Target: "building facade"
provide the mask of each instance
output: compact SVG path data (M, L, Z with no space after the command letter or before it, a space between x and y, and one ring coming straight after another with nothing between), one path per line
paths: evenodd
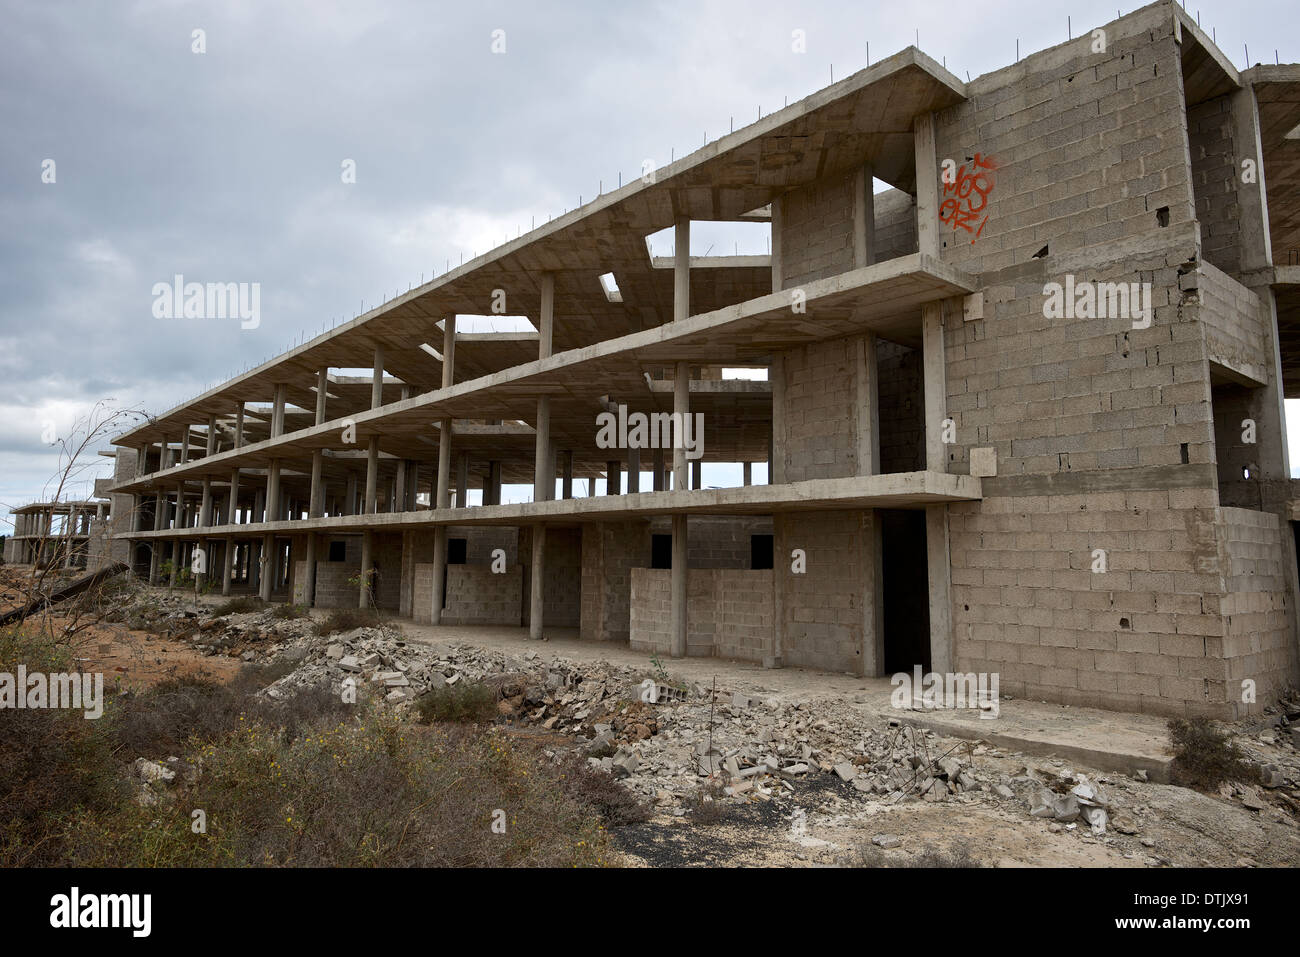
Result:
M1300 390L1300 210L1300 67L1236 68L1174 3L1159 2L967 83L912 47L560 217L117 437L114 538L142 576L201 562L220 589L326 606L372 604L429 623L527 625L535 638L557 628L643 650L879 675L907 669L999 673L1004 693L1124 710L1228 717L1257 709L1297 677L1297 546L1282 399ZM710 220L769 223L771 256L690 256L690 225ZM534 327L516 334L457 331L457 317L491 315L500 300ZM700 463L741 463L743 485L703 489ZM652 257L645 237L671 228L674 255ZM502 485L532 485L532 501L502 504Z

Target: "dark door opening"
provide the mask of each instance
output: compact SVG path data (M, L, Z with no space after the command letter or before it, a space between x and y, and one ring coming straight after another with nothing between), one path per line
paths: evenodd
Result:
M652 540L651 568L658 569L670 569L672 565L672 535L654 534Z
M751 538L751 570L772 569L774 556L773 545L774 537L770 534L753 534Z
M884 636L884 671L887 675L902 672L910 672L918 664L928 673L931 663L929 641L929 593L925 511L921 510L882 510L876 512L881 528L882 595Z

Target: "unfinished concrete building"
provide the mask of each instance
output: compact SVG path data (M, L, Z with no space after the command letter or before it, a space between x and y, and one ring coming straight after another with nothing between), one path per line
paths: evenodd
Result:
M116 530L138 572L158 581L164 558L187 567L197 547L221 590L327 607L373 603L424 623L527 626L533 638L563 631L661 654L706 655L875 676L919 666L941 672L999 672L1004 693L1125 710L1230 716L1259 707L1298 674L1295 511L1282 398L1300 394L1300 67L1236 68L1174 3L1159 2L968 83L911 47L523 235L118 437ZM690 256L692 222L770 222L771 256ZM533 332L458 333L456 317L490 315L501 297ZM699 463L743 463L744 485L702 489ZM652 258L645 237L671 228L675 255ZM502 484L531 484L531 502L502 503ZM603 479L607 495L574 495L583 479ZM685 427L702 414L702 459ZM765 370L765 380L724 377L733 368ZM637 433L640 412L664 442ZM679 428L670 441L659 433L669 412Z
M6 563L40 566L53 565L71 569L97 569L114 546L109 502L82 499L31 503L11 509L14 532L5 541L3 558Z

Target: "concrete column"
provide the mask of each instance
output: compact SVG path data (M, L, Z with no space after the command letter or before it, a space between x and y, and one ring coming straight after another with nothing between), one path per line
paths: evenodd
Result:
M356 473L350 470L348 474L345 496L345 504L346 514L351 515L358 514L358 485Z
M417 460L411 460L409 468L408 489L409 503L408 510L414 511L419 507L418 502L418 496L420 476L420 462Z
M771 268L772 292L779 291L783 288L782 261L782 244L784 201L784 196L775 196L771 203L770 235L771 239Z
M283 383L279 383L274 386L271 431L271 437L280 437L284 432L287 385Z
M468 494L469 490L469 454L463 451L457 458L457 475L456 484L457 494L456 501L457 507L464 508L469 506Z
M786 437L784 355L774 354L769 369L769 380L771 388L772 427L769 456L768 485L786 483L785 472L785 453Z
M702 489L702 461L696 460L691 462L691 488L697 490Z
M948 509L946 505L926 506L927 556L929 587L931 670L941 674L952 671L952 643ZM926 439L926 468L940 473L947 470L947 448L942 439L942 422L945 417L947 401L942 309L939 302L922 306L923 357L923 373Z
M227 517L227 524L239 524L238 505L240 478L240 469L234 468L231 474L229 494L229 513Z
M952 633L950 588L951 576L948 509L946 505L926 506L927 559L929 587L931 671L942 674L952 671Z
M673 321L685 320L690 314L690 284L689 280L690 224L689 217L679 217L675 223L674 286Z
M854 237L854 268L860 268L874 264L875 246L875 225L873 179L873 167L868 163L854 174L854 219L853 223Z
M159 580L161 553L161 543L159 539L153 537L150 541L150 563L149 580L151 584L157 584ZM159 491L155 497L155 505L153 531L160 531L163 527L166 505L163 492Z
M554 472L550 465L550 409L549 396L540 396L537 401L535 452L534 494L534 502L548 501L553 497L554 487Z
M378 436L372 436L369 440L367 458L367 467L365 485L364 514L371 515L375 514L377 510L378 451Z
M230 594L235 548L235 544L233 538L225 538L223 553L223 572L221 594L226 597Z
M539 396L537 400L534 486L534 502L552 500L554 492L554 472L550 459L550 405L548 396ZM552 353L554 306L554 276L550 273L543 273L541 277L541 305L538 324L539 336L539 359L547 359Z
M322 480L323 462L323 450L317 449L313 451L310 478L310 487L308 509L308 518L320 518L323 513L323 484Z
M187 464L189 459L190 435L190 426L187 424L182 432L179 453L179 464Z
M689 366L687 362L681 361L676 362L674 384L674 414L677 424L674 430L673 463L673 490L687 489L688 481L684 428L689 411Z
M501 505L502 487L502 469L500 461L491 461L489 464L488 477L488 489L491 499L490 504L497 505Z
M265 601L270 601L273 590L275 575L275 542L273 534L263 536L259 566L259 595Z
M245 403L241 401L237 403L236 410L235 443L235 448L241 448L244 444Z
M371 408L377 410L383 403L382 393L384 372L384 351L382 346L376 346L374 352L372 383Z
M202 497L200 509L199 521L200 527L210 527L212 523L212 502L211 479L205 476L202 483Z
M359 608L364 609L372 607L370 599L370 590L373 580L373 532L367 529L363 532L362 543L361 570L359 596Z
M561 495L562 499L569 499L573 497L572 492L573 483L572 468L572 463L573 455L571 450L565 450L560 453L560 469L562 486L561 491Z
M317 549L318 535L314 532L308 532L306 541L305 570L303 588L304 600L303 604L307 607L314 607L315 586L316 580Z
M627 490L628 494L639 493L640 489L640 474L641 470L640 455L640 448L629 448L627 452Z
M653 490L657 492L666 490L665 487L666 483L665 466L665 456L662 448L655 448L653 458Z
M876 510L868 510L863 513L864 524L869 523L868 533L860 537L860 546L863 550L864 579L870 583L865 592L862 606L863 616L863 646L861 655L860 674L865 677L876 677L884 674L883 573L883 559L881 525L879 514Z
M539 640L544 637L544 584L545 566L544 557L546 538L546 527L539 524L533 527L531 539L532 543L530 585L530 639Z
M207 423L207 431L205 451L205 457L213 455L216 451L217 439L217 420L215 415L209 415Z
M686 514L673 514L672 521L671 616L672 624L670 653L672 657L685 657L687 650L687 615L688 593L687 583L688 565L688 523Z
M879 435L880 437L877 352L876 336L869 332L853 343L853 352L855 359L855 387L856 399L853 406L856 422L857 474L861 476L878 475L880 468Z
M752 463L747 461L742 463L743 475L743 485L747 487L752 484Z
M266 497L264 488L259 488L255 490L253 506L249 518L249 523L263 523L266 519Z
M398 460L393 486L392 512L402 512L406 510L407 496L407 480L406 476L407 468L406 460Z
M606 462L607 488L606 495L617 495L621 494L621 464L616 460L611 460Z
M328 367L322 367L317 374L315 417L315 425L322 425L327 419L328 381Z
M439 509L449 508L449 494L453 425L451 417L445 417L440 421L439 438L439 454L434 506ZM456 326L456 315L449 315L444 320L442 382L442 389L450 388L454 382ZM445 562L445 553L440 560ZM435 564L439 559L435 555Z
M942 440L943 421L946 417L947 392L943 324L943 311L940 302L922 305L923 361L923 382L925 425L926 468L933 471L946 471L947 450Z
M279 459L272 459L268 471L266 493L266 501L265 522L282 521L283 511L281 499L280 464Z
M924 256L939 257L941 249L938 212L938 170L935 144L934 117L932 112L914 119L914 141L916 184L916 201L918 252Z

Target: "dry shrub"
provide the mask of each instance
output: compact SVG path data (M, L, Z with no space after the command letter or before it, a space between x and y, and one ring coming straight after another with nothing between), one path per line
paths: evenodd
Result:
M607 771L594 769L581 755L569 754L560 762L559 771L562 787L569 796L580 804L594 809L609 826L617 827L646 822L651 817L650 811L638 798L636 794L621 784Z
M114 819L78 821L76 864L121 864L285 866L446 866L574 866L603 864L608 840L597 815L562 792L553 767L534 748L517 748L502 735L463 728L414 728L372 713L359 720L314 728L291 743L277 730L252 720L220 745L209 746L196 755L204 764L200 780L169 807L149 809L127 807ZM192 834L189 812L201 807L207 814L207 833Z
M1216 789L1223 783L1229 780L1253 784L1259 780L1259 771L1235 744L1207 718L1198 716L1188 719L1173 719L1168 724L1174 756L1171 766L1171 779L1174 784L1208 791Z
M430 690L416 699L415 706L422 724L439 723L486 724L493 722L497 715L497 692L495 688L479 683L458 682L457 684Z

